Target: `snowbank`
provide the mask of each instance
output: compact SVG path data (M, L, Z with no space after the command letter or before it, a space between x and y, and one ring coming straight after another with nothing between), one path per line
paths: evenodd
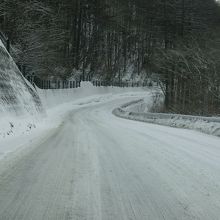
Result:
M0 40L0 138L6 138L6 137L14 134L15 130L21 132L25 132L33 128L34 124L33 122L39 114L43 112L42 105L39 97L37 93L30 83L24 78L11 57Z
M146 99L142 99L140 100L136 100L138 101L128 103L114 110L113 113L115 115L122 118L133 120L157 124L180 128L184 128L191 129L210 134L217 136L220 136L220 118L218 117L205 117L185 115L171 114L156 113L152 113L148 112L150 108L150 104L148 104L153 102L146 103ZM148 100L152 100L149 97Z
M109 87L97 87L93 86L90 82L82 82L80 88L71 89L49 90L44 90L38 89L38 93L42 101L43 105L46 109L54 107L58 105L66 103L75 101L79 99L96 95L113 94L120 94L130 92L138 92L143 91L148 89L146 88L129 88Z

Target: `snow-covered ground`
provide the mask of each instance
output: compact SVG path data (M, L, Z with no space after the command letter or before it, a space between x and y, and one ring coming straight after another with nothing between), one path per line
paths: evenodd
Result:
M195 130L209 134L215 135L216 136L220 136L220 117L205 117L185 115L173 114L155 113L151 113L152 108L155 104L154 103L154 95L152 96L147 96L143 99L139 100L125 104L120 107L115 109L113 113L117 116L128 119L133 120L151 123L168 126L180 128L185 128ZM160 107L161 98L157 99L160 102L157 102L157 107Z
M38 94L39 94L44 106L46 109L62 104L70 102L83 98L89 97L94 95L117 94L127 93L138 92L146 90L148 90L149 91L153 89L145 88L129 88L109 87L97 87L93 86L91 82L82 82L80 88L72 89L48 90L44 90L38 89Z
M11 160L0 160L0 219L7 220L17 219L22 220L43 220L47 219L56 220L111 220L122 219L143 220L147 219L152 220L218 220L220 215L220 138L187 129L180 129L122 119L112 115L112 110L125 103L146 97L149 93L133 93L128 94L100 95L80 100L76 103L62 104L47 114L62 115L63 120L59 126L40 135L31 142L29 146Z
M75 89L53 90L38 90L38 93L42 101L45 112L45 114L37 114L31 117L27 115L20 116L15 117L11 115L0 119L0 159L2 159L9 155L30 145L31 142L39 136L44 133L46 133L53 129L55 129L61 124L65 117L71 110L80 108L89 105L93 105L101 103L114 99L121 98L121 96L136 98L143 97L145 94L150 92L152 90L145 88L129 88L121 89L123 88L101 87L94 87L90 82L83 82L81 88Z
M37 110L30 87L18 87L19 97L22 101L15 104L0 103L2 109L0 121L0 220L43 220L47 219L56 220L125 220L129 219L136 220L196 220L218 220L220 215L220 138L187 129L180 129L128 120L115 117L112 113L113 109L122 117L171 125L174 121L176 127L180 127L180 121L185 127L202 123L219 123L217 119L204 119L194 117L170 115L147 113L155 107L159 107L155 100L155 90L136 88L97 88L88 83L83 83L82 88L65 90L37 90L42 101L42 110ZM19 109L20 114L2 114L8 112L7 107L14 113ZM16 89L9 92L15 94ZM216 127L212 124L212 132Z

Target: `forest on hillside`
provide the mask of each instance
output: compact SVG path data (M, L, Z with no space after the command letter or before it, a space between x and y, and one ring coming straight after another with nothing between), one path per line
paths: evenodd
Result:
M80 77L84 80L93 78L101 80L114 81L125 81L125 76L129 75L131 80L137 80L145 81L150 78L158 82L165 96L165 111L188 114L213 115L220 115L220 4L214 0L0 0L0 30L7 34L12 44L11 54L18 64L26 67L28 71L33 72L40 77L56 77L64 79L75 76Z

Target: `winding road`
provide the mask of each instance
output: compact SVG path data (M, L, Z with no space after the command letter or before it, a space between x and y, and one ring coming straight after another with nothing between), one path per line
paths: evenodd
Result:
M30 150L0 175L0 220L7 220L175 220L193 220L197 219L208 220L220 220L220 138L189 130L179 129L121 119L112 115L112 110L130 99L121 97L122 98L89 106L84 106L69 113L57 129L49 133L39 145Z

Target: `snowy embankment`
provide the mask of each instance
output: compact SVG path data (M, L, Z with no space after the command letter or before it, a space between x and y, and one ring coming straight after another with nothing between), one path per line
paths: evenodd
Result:
M33 87L23 76L17 67L15 63L10 55L5 48L0 40L0 140L6 138L10 136L18 135L31 131L35 126L35 121L38 121L44 112L40 99L36 91Z
M220 118L218 117L206 117L186 115L174 114L157 113L153 113L149 112L150 109L153 102L151 98L152 96L147 99L140 99L136 101L130 102L114 110L113 113L115 115L122 118L133 120L144 122L152 123L173 127L179 128L183 128L195 130L205 133L217 136L220 136Z

